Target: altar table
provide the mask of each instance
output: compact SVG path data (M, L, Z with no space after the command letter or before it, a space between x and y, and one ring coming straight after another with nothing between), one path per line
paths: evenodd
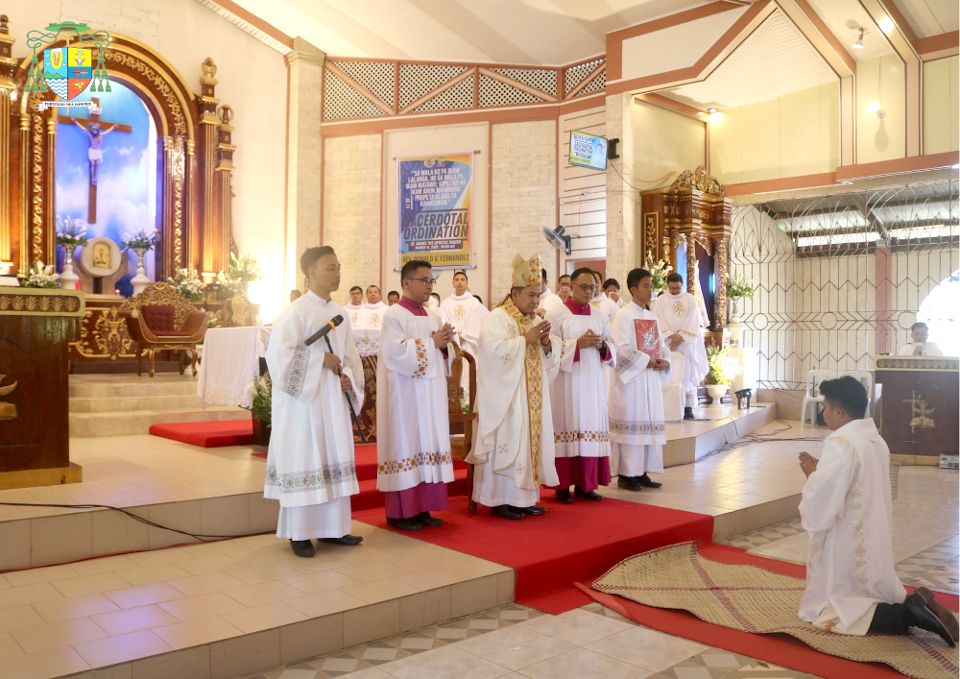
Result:
M243 327L214 328L208 329L205 336L198 379L197 393L205 403L216 405L234 405L251 408L253 397L251 387L259 376L259 358L265 355L271 328L262 326L247 326Z

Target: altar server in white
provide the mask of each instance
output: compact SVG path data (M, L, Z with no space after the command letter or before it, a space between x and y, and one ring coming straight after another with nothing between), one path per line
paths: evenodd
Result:
M333 249L325 246L306 249L301 258L301 267L308 280L308 291L286 308L275 321L267 349L266 360L272 380L272 432L268 452L264 497L280 501L277 535L290 540L294 554L309 558L316 553L310 539L349 545L359 544L363 538L350 535L351 521L350 496L359 492L356 474L351 419L347 399L359 411L363 400L363 368L353 340L349 319L328 333L333 350L332 354L323 340L306 347L304 341L335 317L345 315L345 310L331 300L331 293L339 289L340 265Z
M359 286L354 285L349 291L349 303L343 307L347 312L352 327L358 327L360 315L363 309L363 289Z
M447 392L448 348L454 337L454 327L442 322L438 314L424 306L430 298L435 281L428 261L412 260L404 265L401 272L402 298L384 313L377 370L378 489L385 493L385 506L388 523L404 530L417 531L426 526L440 526L444 521L429 514L447 508L447 483L454 480L450 439Z
M615 314L612 330L617 352L617 363L609 388L611 459L611 472L618 476L618 487L636 491L646 488L659 488L662 484L651 479L648 473L663 473L663 447L666 443L662 388L669 365L669 356L656 317L648 308L653 293L651 272L641 269L633 269L628 273L627 286L632 299Z
M453 277L454 292L441 302L439 310L441 319L455 329L461 348L475 357L478 355L478 345L481 326L490 313L476 298L468 289L468 277L464 271L457 271Z
M494 514L506 519L519 520L527 515L540 516L547 510L537 506L541 485L556 486L558 481L554 460L554 434L548 381L559 371L560 340L550 335L550 325L536 314L542 287L539 255L528 261L517 254L514 258L510 297L484 321L480 336L478 371L478 426L475 444L467 461L475 465L472 500L492 508Z
M615 301L609 298L604 291L602 285L603 281L602 274L598 271L591 272L595 282L595 291L594 296L590 301L590 305L604 315L609 323L611 323L619 307Z
M551 399L556 447L556 464L559 481L557 499L564 503L574 502L569 487L574 485L574 496L596 501L602 500L595 488L610 484L610 450L605 365L615 365L616 354L610 327L605 315L590 305L596 289L593 273L586 267L572 273L572 295L557 312L545 316L551 325L551 333L561 338L560 372L551 385Z
M684 358L683 386L685 398L684 420L694 420L693 409L697 402L697 389L708 373L709 367L701 331L700 314L698 304L694 296L682 290L683 278L673 271L667 277L668 290L654 301L653 310L666 337L669 349L680 353Z
M540 306L545 314L557 311L563 303L563 299L549 288L546 269L542 267L541 272L542 291L540 298ZM569 275L565 278L569 281Z
M889 469L890 454L872 419L861 418L868 403L865 387L853 377L847 376L821 383L820 392L824 398L824 420L833 433L825 440L819 459L805 452L799 454L800 466L807 479L802 491L800 507L801 522L810 537L806 588L800 604L799 618L823 629L841 634L864 635L870 632L904 635L913 626L934 632L951 646L955 645L958 631L956 618L934 599L930 591L922 587L908 597L895 571L892 543L892 507Z

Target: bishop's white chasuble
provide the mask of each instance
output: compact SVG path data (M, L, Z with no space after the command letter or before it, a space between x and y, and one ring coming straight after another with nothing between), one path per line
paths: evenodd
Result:
M478 422L474 445L467 462L476 464L472 499L487 506L511 505L515 507L529 507L538 502L540 485L555 486L558 482L554 459L554 434L549 387L550 380L559 370L560 340L552 336L549 356L540 345L529 345L523 335L542 320L537 316L523 316L511 300L494 310L483 324L479 339Z

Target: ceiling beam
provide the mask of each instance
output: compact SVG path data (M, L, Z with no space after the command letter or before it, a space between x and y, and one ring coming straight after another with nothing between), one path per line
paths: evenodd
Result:
M916 47L922 58L925 61L956 55L960 52L960 31L952 31L952 32L940 34L918 39Z

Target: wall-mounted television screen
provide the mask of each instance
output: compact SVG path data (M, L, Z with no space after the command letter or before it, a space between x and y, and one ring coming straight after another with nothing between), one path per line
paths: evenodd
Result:
M606 139L598 135L580 131L572 130L570 134L569 147L569 164L586 167L598 170L606 170L608 153L608 143Z

